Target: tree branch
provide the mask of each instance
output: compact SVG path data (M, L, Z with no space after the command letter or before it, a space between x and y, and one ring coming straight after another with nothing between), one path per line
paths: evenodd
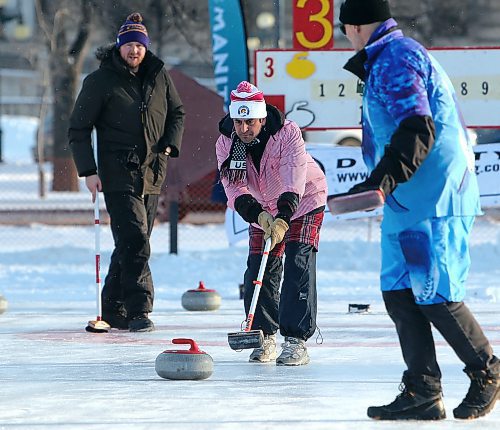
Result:
M198 52L203 56L205 56L207 52L205 47L198 44L190 35L193 34L192 29L189 25L186 25L186 22L193 22L194 20L188 17L183 7L177 5L175 1L169 3L172 10L172 16L176 17L173 21L174 25L179 32L190 45L191 46L195 47Z
M83 61L83 56L85 51L85 47L89 38L91 27L92 29L92 7L90 2L82 0L80 5L81 7L81 18L78 26L79 30L75 39L71 47L70 47L68 55L73 58L74 62L77 63Z
M47 42L48 43L50 43L52 37L52 33L53 29L50 28L48 23L46 19L41 0L35 0L35 9L38 22Z

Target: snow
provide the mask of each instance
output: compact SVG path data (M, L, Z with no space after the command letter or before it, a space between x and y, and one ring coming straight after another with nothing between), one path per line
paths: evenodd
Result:
M0 119L0 127L3 131L2 142L2 157L5 162L10 163L30 163L33 159L32 151L36 141L36 136L39 120L34 117L22 117L11 115L2 115Z
M485 418L472 422L453 420L452 409L460 403L468 388L467 376L461 371L463 365L439 335L435 334L439 360L443 373L444 400L449 418L439 424L420 422L395 423L370 421L365 414L368 406L391 402L395 397L404 368L394 327L384 309L378 285L378 271L380 258L378 234L367 243L362 220L325 225L318 255L318 332L308 342L311 364L295 368L248 364L249 351L235 352L227 346L227 333L239 330L244 315L238 289L246 263L246 244L228 247L223 225L197 226L181 225L179 255L168 254L169 226L161 223L153 230L151 267L156 287L155 309L151 316L158 330L151 333L133 333L115 330L106 334L92 334L84 331L87 321L95 318L94 227L32 225L23 227L0 225L0 294L8 300L8 309L0 317L0 429L240 429L427 429L500 429L500 406ZM499 305L500 301L499 230L495 221L485 217L478 219L471 242L472 266L469 278L467 303L475 314L498 354L500 345ZM172 338L191 337L214 361L214 373L204 381L171 381L160 378L154 370L155 358L164 350L185 348L171 343ZM223 299L219 310L211 312L188 312L181 307L181 296L186 290L196 288L201 279L207 288L216 289ZM111 235L108 226L101 226L102 270L104 277L112 248ZM0 179L9 179L15 163L28 172L34 167L9 158L0 168ZM372 312L365 314L347 313L349 303L370 303ZM13 182L0 180L0 196L6 191L5 184Z

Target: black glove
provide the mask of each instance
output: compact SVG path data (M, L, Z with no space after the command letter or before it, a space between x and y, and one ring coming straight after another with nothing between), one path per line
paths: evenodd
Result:
M343 193L343 195L351 194L355 194L367 191L377 190L381 190L381 187L378 185L369 183L368 181L364 181L364 182L359 183L350 188L347 193ZM341 194L337 195L338 196Z
M263 210L261 205L252 195L248 194L243 194L236 198L234 203L234 207L236 211L246 222L251 223L258 223L258 219L260 214Z
M284 220L288 224L290 224L291 218L296 211L298 207L299 203L299 195L295 193L291 192L284 192L279 196L277 203L278 213L275 218L280 218Z

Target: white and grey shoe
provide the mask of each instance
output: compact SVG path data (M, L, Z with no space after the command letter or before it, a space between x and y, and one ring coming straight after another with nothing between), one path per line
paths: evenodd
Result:
M308 354L307 349L305 345L305 341L301 339L290 337L285 337L285 342L282 346L282 351L279 357L277 358L276 363L278 365L293 366L304 365L308 364L310 360Z
M254 349L249 358L249 362L262 363L267 363L271 361L275 361L277 356L276 343L276 335L275 334L271 335L264 335L264 341L261 347Z

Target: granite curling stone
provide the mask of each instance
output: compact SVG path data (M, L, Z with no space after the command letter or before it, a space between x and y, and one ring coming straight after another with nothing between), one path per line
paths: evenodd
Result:
M155 363L155 370L158 375L164 379L177 380L201 380L206 379L212 375L213 371L213 360L211 356L200 350L195 341L191 339L177 338L172 340L172 344L186 344L190 345L190 349L186 350L165 350L157 356Z
M199 288L186 291L182 296L182 305L184 309L191 311L211 311L216 310L220 307L221 303L221 297L216 290L210 289L206 289L202 281L199 281Z

